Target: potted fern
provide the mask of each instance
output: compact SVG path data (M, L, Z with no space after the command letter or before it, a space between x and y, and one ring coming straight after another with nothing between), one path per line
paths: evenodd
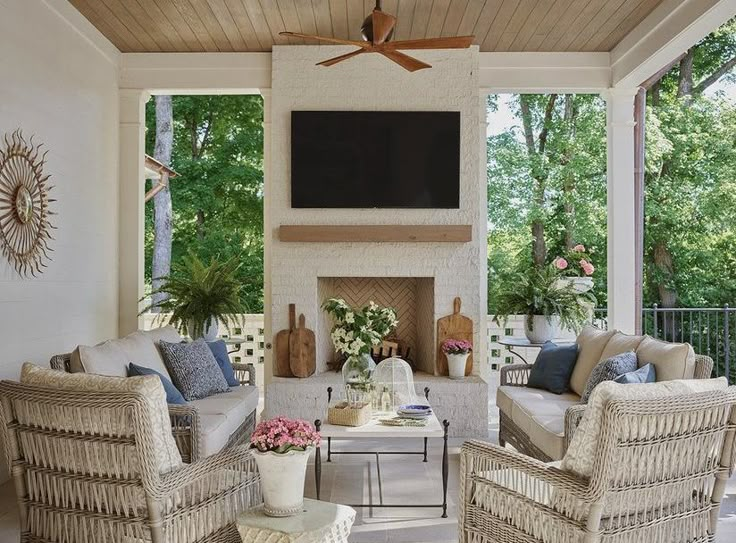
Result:
M595 299L591 293L581 293L559 285L560 271L552 265L540 268L533 267L522 272L517 272L501 284L494 321L504 326L510 315L525 315L525 333L531 343L542 343L554 339L562 328L579 331L588 319L590 303L595 304Z
M141 313L157 308L163 313L169 313L169 323L176 327L182 334L187 334L193 339L203 338L207 341L215 341L218 336L218 326L220 322L229 330L231 326L242 324L242 314L248 311L242 300L243 283L238 274L241 265L237 256L221 262L213 257L207 266L197 257L191 253L172 266L172 272L163 279L163 284L152 293L160 293L166 295L162 301L148 305Z

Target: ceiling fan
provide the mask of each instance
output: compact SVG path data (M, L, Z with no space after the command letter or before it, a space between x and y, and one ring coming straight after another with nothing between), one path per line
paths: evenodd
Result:
M364 53L379 53L411 72L431 67L431 65L403 53L399 50L424 49L451 49L468 48L474 40L474 36L464 36L407 40L390 42L397 19L392 15L384 13L381 8L381 0L377 0L373 11L364 21L361 27L361 31L364 41L347 40L338 38L325 37L292 32L279 32L283 36L304 38L345 45L353 45L360 48L352 52L317 63L317 65L330 66Z

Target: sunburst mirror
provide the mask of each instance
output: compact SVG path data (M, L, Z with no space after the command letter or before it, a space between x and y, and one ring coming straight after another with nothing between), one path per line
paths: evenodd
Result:
M0 241L4 255L21 276L35 275L42 272L50 258L48 254L52 250L47 243L53 239L50 232L54 228L48 220L54 213L49 210L49 204L55 200L49 198L49 175L44 173L46 151L41 153L42 144L34 144L33 137L26 141L19 129L9 135L6 134L0 147Z

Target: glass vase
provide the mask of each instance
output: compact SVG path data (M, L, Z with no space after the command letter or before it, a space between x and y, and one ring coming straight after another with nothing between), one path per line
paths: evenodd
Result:
M349 356L342 368L343 383L346 388L346 396L349 389L352 394L361 393L367 396L371 394L374 388L373 375L376 365L369 353L362 353L358 355Z

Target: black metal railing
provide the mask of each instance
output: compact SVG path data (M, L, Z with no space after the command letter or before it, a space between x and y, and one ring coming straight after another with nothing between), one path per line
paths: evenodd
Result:
M660 308L656 303L652 308L643 308L642 321L643 332L656 338L672 342L686 342L691 344L696 353L710 356L714 361L714 376L726 376L731 384L736 382L736 364L731 364L736 358L736 309L728 305L718 308ZM594 324L602 328L607 328L607 308L597 308L594 315Z

